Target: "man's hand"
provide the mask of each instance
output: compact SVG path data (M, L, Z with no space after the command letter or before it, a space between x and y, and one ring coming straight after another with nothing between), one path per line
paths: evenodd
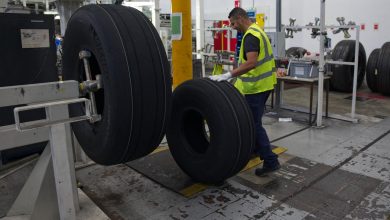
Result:
M219 75L214 75L209 77L211 80L219 82L229 80L231 77L232 79L232 74L229 72L227 72L227 73Z
M278 78L279 77L283 77L287 75L286 69L282 68L278 68L276 72Z

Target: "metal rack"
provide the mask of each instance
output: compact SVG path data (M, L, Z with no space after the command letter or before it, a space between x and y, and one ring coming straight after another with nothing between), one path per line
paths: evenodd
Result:
M323 96L325 64L338 65L349 65L354 66L353 91L352 97L351 112L351 117L345 117L337 115L332 116L332 117L357 123L359 121L355 118L356 102L357 79L358 63L359 47L360 29L360 25L344 25L334 26L336 25L326 26L325 23L325 0L320 0L320 13L321 15L319 21L321 25L295 26L285 26L286 29L295 30L302 30L303 28L314 29L319 29L320 43L320 48L319 71L318 92L317 115L317 120L316 127L322 127L323 103ZM355 41L356 39L355 50L355 62L344 62L329 60L325 60L325 49L324 45L325 39L326 34L325 29L330 29L333 28L339 28L343 29L356 28L356 34Z
M11 208L7 213L7 217L16 219L22 216L31 219L76 219L76 213L79 209L78 195L76 185L72 145L71 144L71 136L70 123L85 120L91 120L91 104L90 100L83 98L79 98L79 83L76 81L66 81L62 82L55 82L26 85L3 87L0 88L0 107L19 105L27 105L25 106L14 108L15 124L0 127L0 150L3 150L40 142L49 141L30 175ZM46 113L46 118L42 120L22 122L19 117L20 113L32 110L35 109L44 109ZM68 106L77 103L84 103L85 107L85 114L73 117L69 117Z
M319 66L319 75L318 98L317 121L317 125L318 127L322 126L322 114L323 86L325 68L323 67L327 64L336 65L347 65L354 66L353 92L352 96L351 113L351 117L335 116L334 114L332 117L357 123L359 121L355 118L356 104L357 77L358 67L359 44L360 30L360 26L356 25L344 25L338 26L332 25L328 26L319 26L286 26L286 28L295 29L306 29L319 28L319 29L323 28L323 30L327 29L342 28L352 28L356 29L355 46L355 62L346 62L330 60L325 60L324 54L325 50L323 41L324 35L320 34L321 38ZM319 32L324 33L324 30Z

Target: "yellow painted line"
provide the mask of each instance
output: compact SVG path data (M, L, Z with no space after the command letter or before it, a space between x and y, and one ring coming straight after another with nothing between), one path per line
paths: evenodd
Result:
M258 158L260 157L256 157L256 158L250 160L244 169L241 170L241 172L245 171L258 165L262 163L263 161ZM272 150L275 154L277 154L278 155L286 151L287 151L287 149L282 147L277 147Z
M208 185L203 184L199 183L195 183L179 191L179 193L188 198L193 196L193 195L198 193L208 188ZM253 167L258 165L264 161L261 160L257 157L249 161L247 165L247 166L240 172L245 171ZM273 151L274 153L279 155L287 151L287 149L282 147L277 147L273 149Z
M164 151L168 150L170 148L167 146L159 146L159 147L155 149L152 153L148 154L150 155Z
M275 154L277 154L278 155L283 153L287 151L287 148L281 147L277 147L272 150Z
M180 193L181 194L186 197L188 198L195 194L204 190L209 187L208 186L208 185L203 184L199 183L196 183L192 185L181 190Z
M179 193L188 198L195 194L204 190L208 187L207 185L199 183L196 183L181 190L180 191ZM154 150L150 155L157 153L159 153L167 150L170 148L167 146L160 146Z
M245 171L262 163L263 161L259 159L261 158L257 157L255 158L250 160L246 166L246 167L241 170L241 172Z

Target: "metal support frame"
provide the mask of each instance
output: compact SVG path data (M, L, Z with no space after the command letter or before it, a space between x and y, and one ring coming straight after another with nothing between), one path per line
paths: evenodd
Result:
M152 6L152 22L154 25L156 29L157 33L160 33L160 22L161 24L160 19L160 10L161 12L160 4L160 0L153 0L154 2L154 4Z
M204 31L204 0L196 0L196 11L195 9L196 14L195 19L196 17L196 51L198 52L197 57L197 59L202 59L202 55L198 53L202 51L204 52L204 44L205 40ZM205 75L202 72L203 76Z
M360 26L356 26L356 34L355 53L355 58L354 69L353 88L352 104L351 109L351 118L354 119L355 119L356 102L357 84L358 65L359 50L360 32Z
M282 30L282 9L281 0L276 0L276 32L281 32Z
M317 107L317 124L316 122L317 127L321 127L322 125L323 105L323 96L324 76L325 67L324 46L324 42L325 38L324 34L325 28L325 0L320 0L321 2L320 23L320 49L319 70L319 74L318 89L318 93L317 102L318 100Z
M82 1L78 0L57 0L56 3L58 12L61 18L60 21L61 25L61 35L64 36L66 31L67 24L69 20L72 15L78 8L82 6Z
M325 0L321 0L321 7L320 26L309 25L305 26L287 26L286 28L293 30L298 30L306 28L316 28L320 29L320 48L319 71L318 93L317 118L316 127L322 127L323 105L323 98L324 78L325 66L326 64L349 65L354 66L353 91L352 97L351 112L351 117L342 117L334 115L334 118L350 121L357 124L358 120L355 118L356 104L357 77L358 67L359 46L360 34L360 25L335 25L325 26ZM329 60L325 60L324 54L325 50L324 46L325 36L325 29L334 29L337 28L345 28L343 29L356 28L356 33L355 42L356 40L355 49L355 62L344 62Z
M97 111L94 90L99 90L97 89L101 88L102 84L100 81L100 75L96 75L97 80L93 80L89 62L89 58L91 57L91 53L89 51L83 50L79 52L79 59L83 60L84 68L86 77L86 81L81 85L86 85L85 87L88 89L89 99L91 103L91 110L92 114L91 121L89 122L93 123L100 120L100 116L98 116ZM93 88L95 89L90 89Z
M66 81L64 82L56 82L27 85L4 87L0 88L0 94L2 98L0 103L0 107L16 105L28 105L26 106L18 107L14 109L16 125L0 127L0 150L6 149L49 140L48 144L25 184L11 208L7 213L7 217L14 217L27 216L31 219L76 219L76 213L79 209L74 166L73 153L71 146L71 132L69 123L81 120L89 120L91 117L91 104L89 100L83 98L79 99L78 88L80 84L76 81ZM43 107L46 111L46 119L37 121L26 122L20 123L18 116L20 112L26 111ZM68 104L83 102L86 106L86 115L71 118L69 117Z
M312 111L313 101L313 97L314 85L318 83L319 79L317 78L299 78L288 76L284 76L286 77L279 77L277 78L279 86L275 88L276 92L276 94L282 94L282 89L284 85L284 82L291 82L301 84L305 84L310 86L309 111L303 111L299 109L295 109L290 107L288 108L284 107L284 109L294 110L295 111L307 113L309 114L309 124L311 127L312 123L312 115L313 115ZM324 82L326 79L326 108L325 106L326 115L324 116L328 117L329 116L328 111L329 95L329 91L330 77L328 76L324 76ZM279 105L274 107L277 109L282 108L279 103ZM273 101L272 102L272 106L274 106ZM276 98L281 98L280 96Z

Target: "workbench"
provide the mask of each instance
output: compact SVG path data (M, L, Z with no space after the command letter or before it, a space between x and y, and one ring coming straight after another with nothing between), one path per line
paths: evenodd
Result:
M275 100L275 104L276 105L272 105L274 109L278 110L281 106L281 94L283 90L283 83L286 82L290 82L299 84L303 84L310 85L310 94L309 115L309 125L312 125L312 115L313 97L314 85L318 85L318 77L314 78L301 78L288 76L285 76L281 77L277 77L277 84L275 88L276 97ZM326 117L328 117L328 110L329 96L329 92L330 76L324 76L324 80L326 92ZM272 99L272 104L273 104L273 100Z

